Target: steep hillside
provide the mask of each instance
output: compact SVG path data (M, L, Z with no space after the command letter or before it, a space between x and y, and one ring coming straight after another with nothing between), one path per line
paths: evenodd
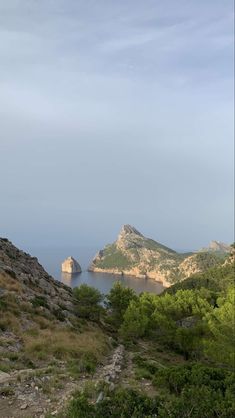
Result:
M95 256L89 268L89 271L100 272L104 272L122 275L130 275L138 277L151 278L162 283L167 287L176 282L184 279L198 272L204 271L206 269L214 266L221 262L220 256L215 253L207 251L196 253L189 253L181 254L151 239L145 237L133 227L129 225L124 225L121 230L117 240L113 244L108 245Z
M66 317L71 315L73 308L73 300L71 288L53 279L38 262L37 258L31 256L15 247L11 242L4 238L0 238L0 272L2 279L2 284L7 285L8 282L15 281L21 290L17 296L19 302L24 301L31 303L37 299L42 301L41 306L52 312L59 309ZM39 301L37 306L40 306Z
M18 249L6 239L0 239L0 417L45 417L49 414L60 410L80 382L82 377L84 383L97 366L109 352L110 346L109 338L96 323L79 318L79 310L70 288L56 281L50 276L46 272L36 259Z

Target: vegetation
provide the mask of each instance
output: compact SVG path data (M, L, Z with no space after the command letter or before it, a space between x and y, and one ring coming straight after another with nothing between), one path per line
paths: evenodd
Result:
M133 264L121 251L117 249L115 245L108 245L104 250L104 259L100 261L97 265L97 267L107 269L122 269L129 268Z
M67 324L65 320L64 307L59 308L50 307L45 297L36 295L30 301L19 282L3 272L0 276L0 285L1 289L0 298L0 371L8 372L12 370L35 369L48 366L52 363L56 365L63 361L66 370L69 374L78 376L82 373L93 373L96 367L110 351L110 344L107 336L98 325L85 319L84 311L79 309L79 314L82 318L71 317ZM102 298L99 292L92 288L83 287L77 293L83 301L83 305L81 300L81 308L86 303L89 310L89 318L98 318L101 308L99 304Z
M103 296L99 291L99 290L89 286L85 284L82 284L81 286L74 289L74 295L77 301L77 306L78 316L91 319L95 319L99 318L99 316L102 310L101 303L103 300Z
M106 417L121 418L127 418L131 417L136 418L150 417L157 416L156 414L158 410L158 400L151 399L131 389L125 389L118 388L112 393L108 393L106 398L97 404L90 404L89 400L87 395L79 393L75 396L70 405L67 413L66 418L102 418Z
M222 266L214 267L202 274L196 275L158 295L143 293L138 296L130 289L123 287L120 282L116 283L106 298L106 305L108 309L105 316L105 320L112 325L129 350L141 350L133 358L136 380L148 379L156 390L157 395L150 397L146 393L135 388L120 387L109 393L98 404L94 404L86 393L77 393L71 403L67 412L66 418L92 417L96 418L105 417L175 417L212 418L216 417L231 418L235 415L235 407L233 393L235 387L234 366L234 342L235 336L234 309L235 291L231 285L233 281L233 266L230 262ZM167 354L175 357L176 364L172 363L167 360ZM152 347L150 352L143 351L143 347ZM181 356L182 360L177 364L177 356ZM162 352L166 356L164 363Z
M220 373L216 370L196 367L186 370L178 370L163 372L154 380L164 385L165 394L152 398L132 389L117 388L114 392L107 393L107 397L97 404L90 403L89 398L86 393L77 393L72 401L66 414L66 418L101 418L105 417L122 418L147 418L155 417L159 418L174 417L212 418L217 417L232 418L235 412L232 393L234 382L231 375L222 372ZM190 370L192 373L192 378L190 375ZM171 384L172 377L174 381Z
M221 253L216 252L214 253L206 251L201 251L203 252L196 253L194 256L195 258L195 262L196 260L199 267L200 268L206 270L209 268L213 267L221 263L222 264L227 254Z
M110 323L113 323L117 327L122 323L124 314L126 311L131 301L137 300L137 297L135 293L132 289L125 287L119 282L116 282L109 293L106 298L106 305L108 309L110 314L108 319Z
M226 364L229 366L234 367L235 365L235 314L234 310L235 300L235 291L234 287L229 289L228 290L226 296L218 298L217 303L218 308L210 312L206 315L206 319L211 336L211 338L206 340L205 343L206 353L212 358L216 361Z
M117 282L105 298L98 290L83 284L74 290L76 316L66 317L64 313L64 306L53 309L43 295L25 301L23 290L14 278L9 278L4 288L4 279L0 277L0 286L4 289L0 297L0 345L2 357L0 364L0 370L7 371L25 368L35 369L46 366L64 364L66 372L75 379L82 375L94 374L97 366L110 351L111 343L125 345L127 358L126 367L132 367L130 377L126 382L120 379L119 386L110 391L106 386L102 388L104 396L99 403L95 402L101 387L93 388L92 393L87 390L76 392L72 400L61 416L65 418L99 418L103 417L138 418L187 418L231 418L235 416L234 392L235 386L234 368L235 362L234 354L235 326L234 312L235 292L233 285L233 264L228 262L223 265L211 268L169 288L161 295L146 293L136 295L134 291ZM0 393L4 396L12 396L7 387L3 387ZM10 343L17 345L17 351L9 352L8 347ZM51 390L46 382L40 389L45 393ZM26 319L28 326L23 329L22 324ZM55 378L55 385L61 385L60 381Z
M210 291L212 296L217 297L221 292L224 293L229 286L233 286L234 282L234 263L230 262L222 266L213 267L209 269L202 273L195 274L181 282L173 284L171 287L165 290L165 293L174 294L180 289L184 290L191 289L199 289L204 288Z

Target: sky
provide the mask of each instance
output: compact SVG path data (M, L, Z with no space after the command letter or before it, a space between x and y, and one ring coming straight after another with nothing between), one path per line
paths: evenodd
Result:
M233 0L58 0L0 0L0 235L8 238L20 247L26 249L33 246L64 247L68 245L98 246L114 241L122 224L132 224L145 235L176 249L195 249L205 246L213 239L231 243L233 237Z

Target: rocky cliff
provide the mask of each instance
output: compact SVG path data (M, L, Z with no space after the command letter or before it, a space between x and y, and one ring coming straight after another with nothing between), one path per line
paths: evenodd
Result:
M2 277L2 281L9 282L13 280L17 285L20 290L16 295L19 304L23 302L32 303L41 302L41 307L48 311L55 312L60 311L64 316L69 316L73 309L73 301L72 290L65 285L53 279L44 269L39 263L36 257L32 257L28 254L15 247L11 242L4 238L0 238L0 277ZM1 292L5 292L7 291L2 289Z
M72 257L70 256L63 262L61 268L62 272L71 274L76 273L81 273L81 267L79 263Z
M176 282L184 279L195 273L200 272L219 263L221 259L215 254L208 251L204 251L200 253L189 253L181 254L151 239L145 237L133 227L129 225L124 225L121 230L116 241L112 244L108 245L95 256L89 268L89 271L98 272L104 272L121 275L129 275L144 278L150 278L163 283L163 285L167 287Z

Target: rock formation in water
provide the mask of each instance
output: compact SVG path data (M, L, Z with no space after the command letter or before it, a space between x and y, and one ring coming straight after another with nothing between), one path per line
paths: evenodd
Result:
M121 275L129 275L144 278L151 278L162 283L167 287L176 282L184 279L195 273L200 272L219 263L221 259L217 254L207 250L202 252L181 254L151 239L145 237L133 227L129 225L124 225L121 230L116 241L112 244L108 245L95 256L89 268L89 271L98 272L104 272Z
M72 257L70 256L63 262L61 268L62 272L67 273L73 274L74 273L80 273L81 271L81 267L79 263Z

